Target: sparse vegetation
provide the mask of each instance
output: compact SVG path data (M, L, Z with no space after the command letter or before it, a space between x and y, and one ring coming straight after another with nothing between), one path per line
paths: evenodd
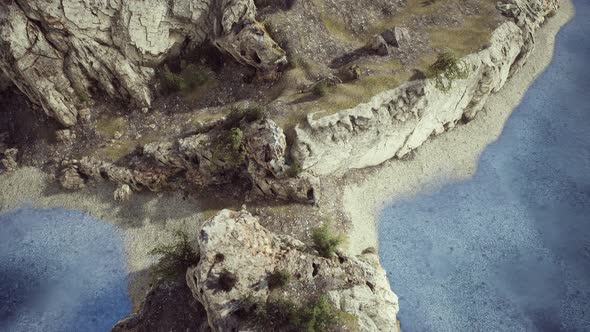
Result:
M440 54L439 54L435 62L428 68L428 76L435 79L437 88L443 91L449 91L452 87L453 81L457 79L463 79L467 77L468 72L468 68L466 63L458 58L453 52L445 52Z
M329 92L328 82L326 80L322 80L314 85L312 89L312 93L317 96L320 97L326 96Z
M281 288L285 286L289 283L291 279L291 275L287 271L283 270L276 270L268 276L268 285L271 290L274 289Z
M243 138L243 133L241 129L239 128L232 128L229 132L229 144L234 151L238 151L240 150Z
M329 258L336 252L337 248L341 245L344 240L343 236L340 234L334 234L329 228L329 224L325 224L322 226L314 229L312 234L312 238L314 243L314 248L318 251L320 255L324 257Z
M159 77L163 90L168 93L175 92L188 92L203 84L208 81L208 76L203 68L200 67L193 64L189 64L182 69L180 73L173 73L166 64L159 72Z
M303 304L298 304L291 300L283 298L272 300L265 304L255 300L251 297L247 297L242 301L239 315L253 323L287 331L323 332L334 331L358 331L358 318L335 307L325 294L318 298Z
M226 270L224 270L219 274L218 281L218 288L223 291L225 292L229 292L230 291L234 288L238 281L238 279L236 275Z
M171 244L158 246L150 251L150 255L156 255L161 256L155 268L155 276L167 278L173 278L186 272L188 267L195 265L199 262L199 255L193 248L190 243L188 236L185 232L179 230L175 232L175 242Z
M231 111L227 116L224 124L225 128L230 128L239 127L241 121L243 120L247 122L252 122L257 121L262 119L266 116L266 112L263 108L257 107L250 107L246 108L236 108Z

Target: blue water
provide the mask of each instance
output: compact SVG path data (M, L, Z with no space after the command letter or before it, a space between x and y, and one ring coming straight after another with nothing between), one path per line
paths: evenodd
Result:
M117 321L130 313L131 305L128 297L125 259L122 238L116 228L80 212L62 209L34 209L27 207L0 215L0 331L57 331L61 332L72 331L109 331Z
M574 0L577 15L557 35L555 57L550 65L529 89L522 102L510 117L499 140L486 149L480 159L475 177L464 182L446 184L442 188L397 202L382 211L379 229L380 254L394 290L400 297L400 319L403 331L590 331L590 0Z

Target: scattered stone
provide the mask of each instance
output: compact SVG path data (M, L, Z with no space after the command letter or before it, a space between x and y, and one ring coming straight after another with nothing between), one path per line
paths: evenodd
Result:
M74 165L69 165L63 168L59 177L59 181L61 185L64 189L71 190L77 190L81 189L85 187L85 182L81 175L75 167Z
M145 114L147 114L149 110L149 108L145 107L141 109L141 112Z
M379 55L384 56L390 55L390 51L389 46L385 40L382 35L376 35L368 46L368 48L374 51Z
M70 142L76 138L76 135L69 129L61 129L63 130L58 130L54 133L56 133L56 140L61 143L66 143Z
M2 165L7 172L11 172L17 169L18 165L17 161L18 149L14 148L9 148L11 149L7 149L3 152L4 156L0 161L0 165L1 163Z
M118 140L119 139L124 135L121 132L117 131L115 131L114 135L114 139Z
M121 202L128 201L132 195L132 191L129 185L125 184L123 184L115 190L113 194L115 201Z
M381 33L381 35L387 44L394 47L398 48L404 46L408 44L410 40L410 36L409 32L407 28L397 27L393 27L395 28L388 29Z
M78 111L78 117L79 121L83 123L86 123L90 122L91 117L91 113L89 108L85 108Z

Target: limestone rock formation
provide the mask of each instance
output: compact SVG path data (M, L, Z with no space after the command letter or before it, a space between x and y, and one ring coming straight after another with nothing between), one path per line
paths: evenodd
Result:
M395 89L383 92L375 96L368 102L332 115L315 119L313 114L308 116L307 123L296 128L296 136L291 152L292 156L303 168L317 175L340 173L353 169L374 166L394 157L402 157L421 145L430 137L452 128L461 120L472 120L483 107L489 95L501 89L511 74L525 63L528 55L534 46L533 34L548 14L558 6L558 0L510 0L498 6L509 16L514 17L516 22L505 22L493 32L488 48L462 58L468 68L467 78L455 80L452 90L446 92L438 89L432 79L419 80L408 82Z
M162 1L157 0L135 1L123 0L101 1L85 0L79 1L8 0L0 2L0 70L32 101L41 105L47 114L55 118L64 126L70 126L76 123L79 103L101 92L117 98L130 101L139 107L148 107L153 97L149 84L154 75L154 67L167 58L178 55L181 50L195 48L209 40L218 48L232 55L239 61L267 72L286 62L285 53L255 20L256 7L253 0L184 0Z
M202 228L199 238L200 263L187 271L187 282L194 296L206 309L210 327L215 331L265 330L249 324L240 314L245 298L263 303L270 301L274 295L295 301L303 301L307 298L325 294L336 307L357 317L360 331L400 331L396 316L398 309L397 297L391 290L377 255L370 252L355 257L345 256L339 252L338 257L328 258L321 257L312 249L292 237L275 234L261 226L256 218L246 211L236 212L224 209L215 217L206 222ZM279 289L270 289L268 278L277 269L293 277L292 281ZM229 286L223 282L230 274L232 281Z

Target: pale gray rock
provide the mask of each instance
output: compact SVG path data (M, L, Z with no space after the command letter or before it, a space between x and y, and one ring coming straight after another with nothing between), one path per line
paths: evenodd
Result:
M17 157L18 155L18 149L14 148L8 148L3 151L3 157L0 159L0 163L3 167L5 171L10 172L15 171L18 167Z
M152 98L150 83L154 76L154 68L167 58L178 55L183 47L193 49L210 39L216 47L234 56L238 61L255 67L262 71L270 71L286 61L284 52L255 20L256 7L253 0L173 0L169 1L151 0L140 1L120 0L99 1L89 0L46 1L42 0L8 0L0 2L0 70L33 102L41 105L47 114L55 118L65 127L76 124L78 109L83 102L92 97L93 91L102 90L112 97L128 100L139 108L146 108L150 106Z
M408 82L395 89L378 94L368 102L332 115L317 118L312 114L308 116L306 124L297 126L295 139L291 152L292 156L305 170L317 175L342 174L348 170L374 166L395 157L401 158L424 143L430 137L451 129L460 121L473 119L483 107L490 94L499 91L513 72L522 66L534 44L532 34L557 5L558 0L510 0L499 7L517 21L503 23L492 34L488 48L462 58L468 69L468 77L454 81L451 91L442 92L430 78Z
M132 195L132 191L129 185L125 184L124 184L120 186L113 192L113 197L115 201L122 202L128 201L131 197Z
M279 290L282 298L297 301L325 293L336 307L358 317L360 331L400 331L396 316L398 311L398 299L391 290L384 271L380 266L378 256L371 251L358 256L346 256L340 253L331 259L318 256L314 251L303 243L289 236L274 234L260 225L256 217L245 211L236 212L224 209L216 216L205 223L199 234L199 244L200 260L197 266L187 270L187 283L195 298L204 306L207 313L209 325L213 331L232 331L243 330L249 327L237 313L246 298L266 302L271 294L267 279L274 270L281 270L293 276L293 287L285 286ZM229 291L219 290L219 276L227 271L236 276L236 283Z
M75 166L70 165L63 168L58 178L61 185L64 189L71 190L77 190L81 189L85 187L85 182L82 176L77 170Z
M397 48L408 45L410 41L410 36L409 32L407 28L399 27L393 27L395 28L388 29L381 33L381 35L387 44Z

